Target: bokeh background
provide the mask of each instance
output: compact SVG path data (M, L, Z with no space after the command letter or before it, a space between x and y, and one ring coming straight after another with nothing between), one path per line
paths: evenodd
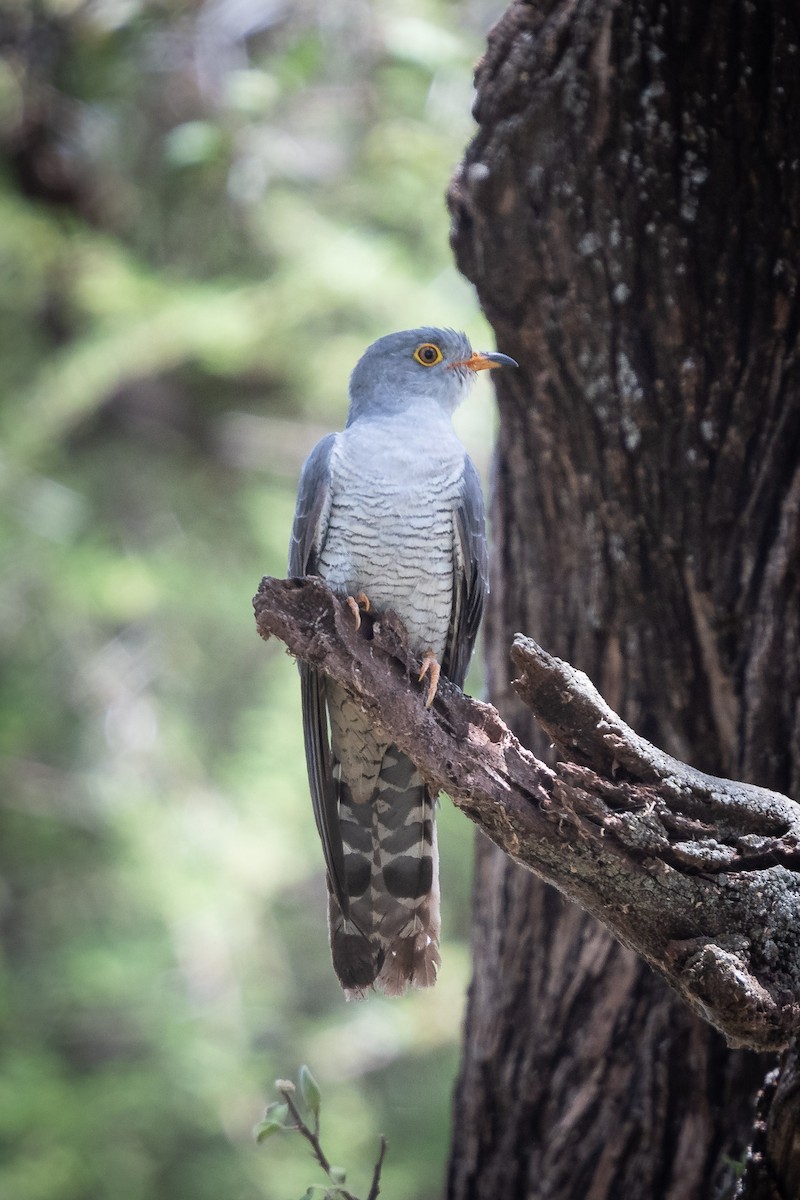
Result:
M477 345L492 344L470 289L451 265L443 191L471 131L471 70L501 4L439 0L0 0L0 923L0 1196L24 1200L292 1200L321 1178L296 1135L255 1146L251 1130L274 1095L271 1083L309 1062L323 1089L323 1142L357 1194L366 1194L380 1132L390 1139L383 1194L425 1200L441 1192L467 970L472 827L442 802L444 964L437 989L400 1000L345 1004L329 966L321 857L307 797L295 666L278 644L258 641L249 603L262 574L282 575L300 463L321 434L345 421L347 374L367 342L392 329L433 322L465 328ZM491 435L491 400L484 386L459 415L459 428L485 471Z

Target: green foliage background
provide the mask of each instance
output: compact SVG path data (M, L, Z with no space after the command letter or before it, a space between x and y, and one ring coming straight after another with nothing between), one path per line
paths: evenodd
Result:
M347 374L366 343L388 330L424 322L457 325L486 340L471 293L450 264L443 190L468 136L471 69L494 11L436 0L304 0L33 0L1 0L0 85L0 655L0 1195L20 1200L290 1200L319 1178L298 1139L282 1137L256 1148L251 1131L272 1095L272 1081L309 1061L323 1088L323 1135L332 1158L349 1166L352 1189L366 1191L380 1131L390 1139L383 1194L413 1200L440 1192L466 977L471 829L443 803L444 968L437 989L402 1000L344 1004L328 962L322 865L305 787L295 667L278 645L257 640L249 602L262 573L282 575L299 465L319 436L345 419ZM461 414L461 431L481 459L490 436L485 391Z

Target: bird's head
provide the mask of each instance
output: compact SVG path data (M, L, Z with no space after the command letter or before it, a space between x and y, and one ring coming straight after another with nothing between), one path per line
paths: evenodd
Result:
M353 370L350 383L350 413L348 424L360 416L393 414L416 405L420 402L436 405L450 414L465 396L478 371L517 364L512 358L498 353L473 351L466 334L447 329L421 327L387 335L374 342L365 352Z

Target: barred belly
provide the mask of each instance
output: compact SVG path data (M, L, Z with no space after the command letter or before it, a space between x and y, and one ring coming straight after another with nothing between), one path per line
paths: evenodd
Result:
M352 444L336 452L332 465L333 489L326 541L320 558L319 571L337 593L351 596L363 591L377 611L392 609L398 613L408 630L412 647L419 655L429 649L440 658L448 631L452 600L454 540L453 515L463 472L463 448L456 442L434 463L421 468L422 453L405 439L395 455L380 456L381 470L376 470L374 448L371 456L355 437Z

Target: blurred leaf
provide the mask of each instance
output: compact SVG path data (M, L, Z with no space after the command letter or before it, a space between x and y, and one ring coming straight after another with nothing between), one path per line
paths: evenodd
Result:
M264 115L273 107L280 93L278 81L266 71L255 69L232 70L227 76L225 96L227 104L233 109L253 117Z
M387 48L392 55L435 71L450 63L464 60L464 42L436 22L421 17L397 15L389 17L384 24L384 35Z
M313 1113L315 1117L319 1117L321 1099L321 1095L319 1087L311 1072L307 1066L303 1065L300 1069L299 1076L301 1094L308 1109ZM344 1182L344 1180L339 1180L336 1182Z
M253 1132L258 1145L277 1132L287 1131L285 1123L289 1113L288 1105L284 1104L269 1107L274 1111L258 1124Z
M165 156L173 166L184 167L205 163L219 156L223 147L223 135L219 127L209 121L195 120L174 127L165 138Z

